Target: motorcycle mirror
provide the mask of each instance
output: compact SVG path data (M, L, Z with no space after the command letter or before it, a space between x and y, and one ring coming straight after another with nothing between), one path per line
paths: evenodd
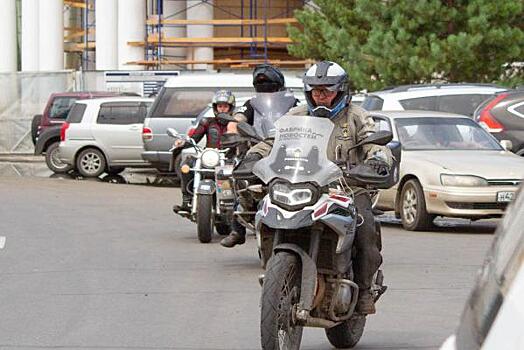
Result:
M259 141L263 141L263 140L256 132L253 126L245 122L240 122L237 127L238 131L239 131L240 135L248 137Z
M231 114L225 113L219 113L216 117L219 119L230 122L238 122Z
M360 142L353 146L348 149L348 151L355 148L360 147L367 144L374 144L383 146L388 144L392 139L394 135L389 131L383 130L374 133L370 135Z
M178 138L179 134L176 130L172 128L168 128L167 130L167 134L172 137L174 138Z

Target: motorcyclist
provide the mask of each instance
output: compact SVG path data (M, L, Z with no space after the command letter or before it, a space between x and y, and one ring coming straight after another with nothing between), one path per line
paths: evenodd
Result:
M351 104L351 97L348 86L348 76L344 69L336 63L328 61L322 61L309 68L303 78L305 90L307 105L294 108L287 114L294 115L307 115L328 118L334 123L335 127L331 135L328 148L328 158L335 162L349 162L353 164L368 164L376 169L389 169L392 164L392 156L388 147L370 144L351 150L348 149L375 131L374 122L370 114L358 106ZM357 229L355 246L357 250L354 262L355 281L359 287L359 298L356 307L356 311L362 314L371 314L375 313L374 299L371 290L372 279L382 262L382 257L378 248L376 227L372 210L372 205L369 193L363 188L353 188L358 215L362 222ZM250 150L250 154L256 153L260 159L268 155L271 147L264 143L259 143Z
M256 66L253 72L253 85L257 93L274 93L286 90L284 74L277 68L268 64L262 64ZM232 221L232 232L220 242L222 246L230 248L245 243L246 229L239 222L235 216ZM240 106L233 117L240 122L246 122L251 125L254 125L255 112L250 98L241 108ZM242 169L247 164L251 164L253 160L258 160L258 156L248 155L241 163L236 170ZM237 133L237 123L232 122L228 124L228 133ZM248 198L240 198L240 202L247 202ZM294 106L298 105L299 100L295 100ZM248 206L244 203L244 207Z
M235 97L231 91L227 90L218 90L213 97L212 102L212 107L214 114L214 118L205 118L201 120L197 126L189 131L188 134L197 144L206 135L206 148L221 148L221 140L222 136L227 130L228 120L218 116L223 113L232 115L235 108ZM193 171L185 174L181 174L182 205L177 205L172 209L176 212L183 211L189 211L192 199L191 195L187 187L194 176ZM191 168L194 164L196 158L189 156L182 165L186 164ZM179 139L175 141L175 147L179 148L186 146L186 141Z

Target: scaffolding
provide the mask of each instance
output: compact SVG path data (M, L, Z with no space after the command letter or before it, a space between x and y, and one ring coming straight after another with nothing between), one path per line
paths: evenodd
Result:
M288 25L294 25L299 22L291 16L294 10L308 5L312 0L200 0L196 5L214 6L214 19L202 20L173 19L188 10L187 7L175 13L163 13L164 3L176 1L186 3L186 0L144 0L146 8L145 37L143 41L128 42L128 45L144 47L144 59L127 64L141 65L148 69L185 69L197 64L209 64L219 68L247 68L260 63L268 63L289 67L303 67L311 61L294 58L287 53L287 45L291 44L291 40L283 29ZM65 27L65 52L78 56L80 60L78 66L83 70L95 70L95 57L94 53L96 49L95 36L96 25L95 20L95 0L64 0L64 6L70 9L76 9L79 16L77 22L81 26ZM210 37L181 37L169 36L165 33L169 28L186 27L196 25L213 25L214 35ZM183 48L191 52L200 47L213 48L214 58L210 60L195 60L190 54L184 57L169 55L167 48ZM218 35L222 28L228 28L239 33L233 36ZM286 35L271 35L271 31L284 32ZM228 18L216 19L217 14Z

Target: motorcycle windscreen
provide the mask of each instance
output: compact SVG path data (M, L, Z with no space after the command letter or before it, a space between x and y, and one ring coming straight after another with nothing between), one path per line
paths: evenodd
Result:
M335 125L329 119L307 116L299 116L285 115L275 122L276 133L273 147L268 157L261 160L254 165L253 173L266 184L275 178L285 179L291 183L314 182L320 186L324 186L342 177L342 170L326 156L330 137Z
M275 135L275 123L278 119L289 111L294 105L296 100L293 94L287 91L279 91L281 92L269 93L257 93L250 101L254 111L254 116L253 125L258 135L265 139Z

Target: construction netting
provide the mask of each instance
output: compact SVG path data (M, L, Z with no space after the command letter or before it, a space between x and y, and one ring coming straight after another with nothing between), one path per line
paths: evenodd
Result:
M34 147L31 138L31 123L34 115L42 114L51 93L60 92L72 91L76 90L78 74L72 71L63 71L61 72L48 72L28 73L24 72L12 73L0 73L0 153L33 153Z

